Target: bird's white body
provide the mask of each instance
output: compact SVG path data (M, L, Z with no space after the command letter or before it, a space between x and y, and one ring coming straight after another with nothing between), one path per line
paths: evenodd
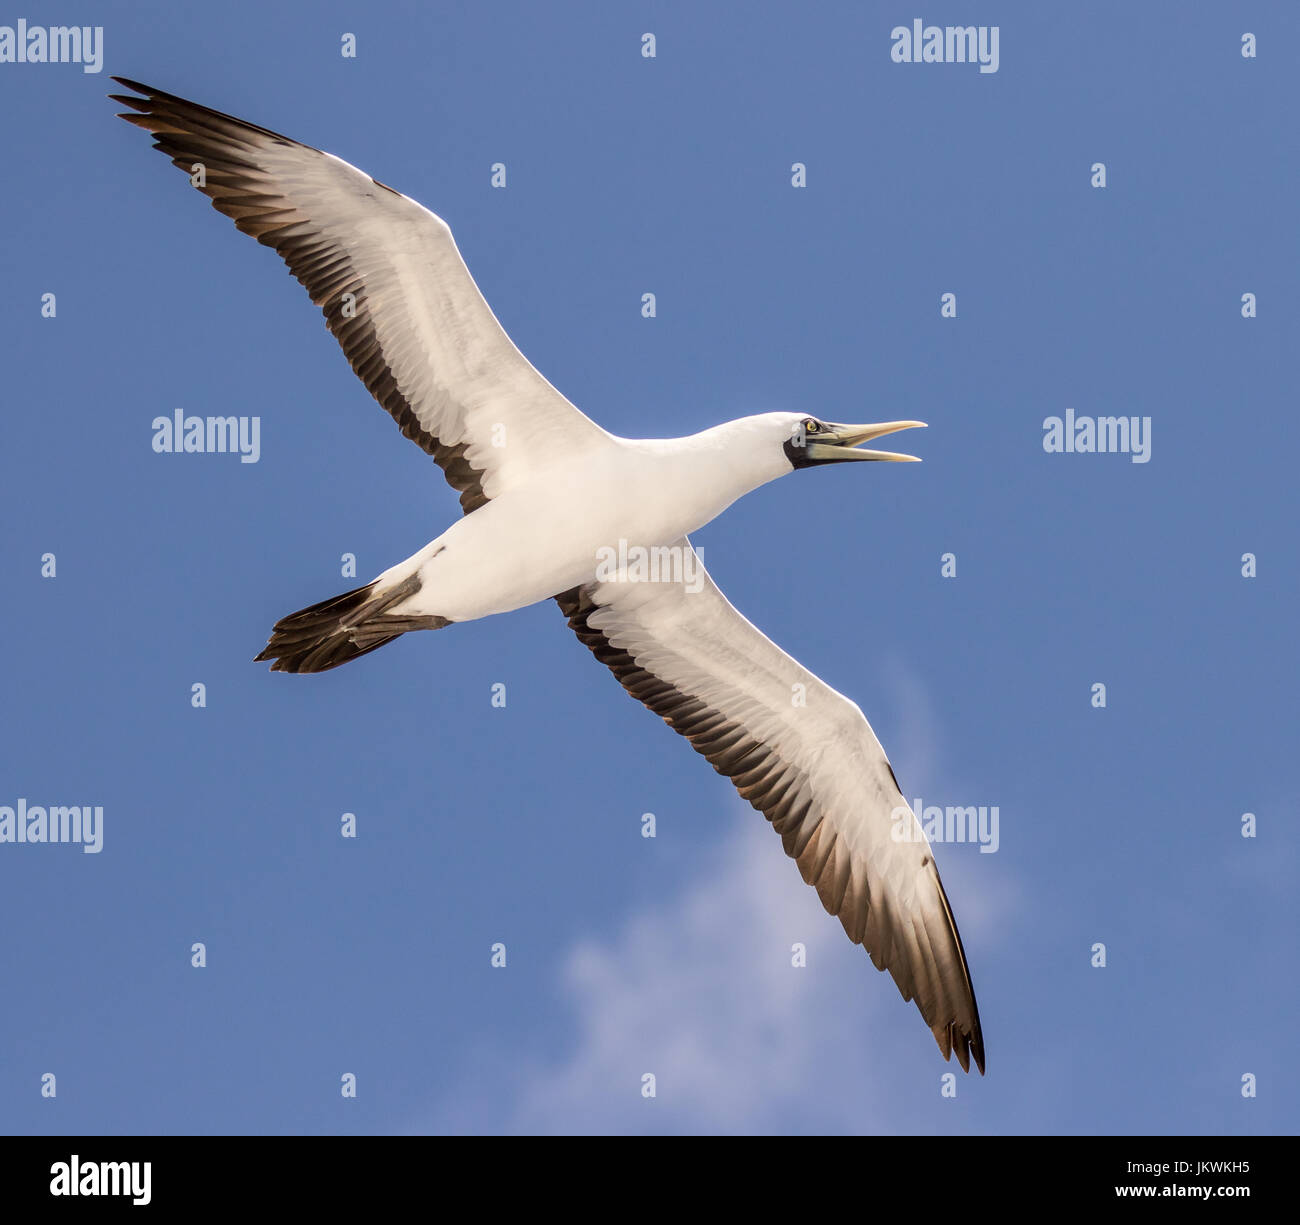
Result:
M522 485L508 489L470 515L463 517L420 551L379 576L380 588L396 586L416 574L420 582L416 594L390 609L395 615L443 617L451 621L471 620L524 607L594 579L604 550L669 545L705 525L747 492L792 470L779 445L800 422L798 414L772 413L731 422L689 437L663 440L633 440L607 435L592 445L571 452Z

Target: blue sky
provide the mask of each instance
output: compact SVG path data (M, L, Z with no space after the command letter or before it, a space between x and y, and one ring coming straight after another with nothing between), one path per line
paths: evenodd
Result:
M0 844L0 1132L117 1133L524 1131L1294 1133L1299 1099L1289 1033L1297 1010L1295 343L1297 15L1292 5L1094 5L1076 15L1033 4L381 5L235 3L25 4L0 23L104 25L104 68L1 63L6 443L3 449L6 693L0 803L102 805L104 849ZM435 537L459 512L454 493L355 381L308 298L271 253L236 233L105 99L113 72L141 79L335 152L444 216L483 292L522 351L575 403L617 434L671 437L754 411L808 411L836 421L922 418L921 465L854 465L791 476L749 496L694 538L728 598L763 630L864 708L912 800L999 808L999 848L936 847L980 999L989 1070L941 1096L945 1065L918 1015L824 912L760 816L587 655L551 604L401 642L321 677L274 676L252 661L275 618L358 584L339 574L349 552L363 582ZM913 20L999 26L1000 68L890 62L890 30ZM261 417L261 459L154 453L151 421L175 411ZM1065 413L1150 417L1151 455L1045 453L1043 421Z

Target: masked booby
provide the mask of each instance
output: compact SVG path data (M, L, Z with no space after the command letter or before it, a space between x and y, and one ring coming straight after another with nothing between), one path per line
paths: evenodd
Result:
M285 672L318 672L346 663L417 629L435 629L554 598L577 636L633 695L684 737L770 822L825 907L918 1008L947 1060L954 1050L963 1069L986 1064L978 1011L962 943L927 839L903 797L889 761L860 709L781 650L733 608L708 576L687 538L745 493L792 471L845 462L910 460L914 458L861 445L920 421L843 426L800 413L769 413L732 421L683 439L633 440L611 435L569 403L515 348L475 285L443 219L344 161L287 137L125 78L113 78L137 96L109 95L131 109L120 117L152 133L157 147L240 229L276 251L312 296L359 378L407 436L432 456L460 496L464 516L414 555L362 587L281 619L258 658ZM646 575L625 560L636 550L674 562Z

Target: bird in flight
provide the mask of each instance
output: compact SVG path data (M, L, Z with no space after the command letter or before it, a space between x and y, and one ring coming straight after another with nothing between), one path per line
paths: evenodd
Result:
M788 411L745 417L681 439L631 440L607 433L555 390L510 341L475 284L443 219L333 155L149 86L114 77L137 96L110 95L131 110L120 117L154 134L155 144L242 231L275 250L312 297L357 375L409 438L432 456L459 495L464 515L428 545L359 588L281 618L258 658L287 673L321 672L358 658L412 631L445 627L554 598L573 631L629 692L690 742L771 824L824 906L920 1011L944 1055L985 1071L982 1032L964 950L928 841L901 793L888 758L858 706L801 666L736 611L709 577L687 538L742 496L787 473L839 463L914 459L861 445L921 422L843 425Z

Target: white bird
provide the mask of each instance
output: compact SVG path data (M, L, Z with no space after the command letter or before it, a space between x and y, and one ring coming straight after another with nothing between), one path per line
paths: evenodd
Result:
M275 249L317 303L355 372L407 436L434 457L459 495L465 516L414 555L360 588L281 619L259 659L284 672L318 672L349 662L414 629L436 629L555 598L576 634L627 689L704 755L772 825L827 909L918 1007L944 1055L984 1069L983 1038L963 947L928 842L901 793L887 757L860 709L776 646L732 607L707 575L687 538L742 495L793 470L847 461L914 459L859 445L920 421L844 426L793 412L750 416L677 440L631 440L611 435L576 409L533 368L505 334L468 272L447 226L438 216L333 155L140 83L113 78L140 96L110 95L134 111L121 117L155 135L155 143L239 229Z

